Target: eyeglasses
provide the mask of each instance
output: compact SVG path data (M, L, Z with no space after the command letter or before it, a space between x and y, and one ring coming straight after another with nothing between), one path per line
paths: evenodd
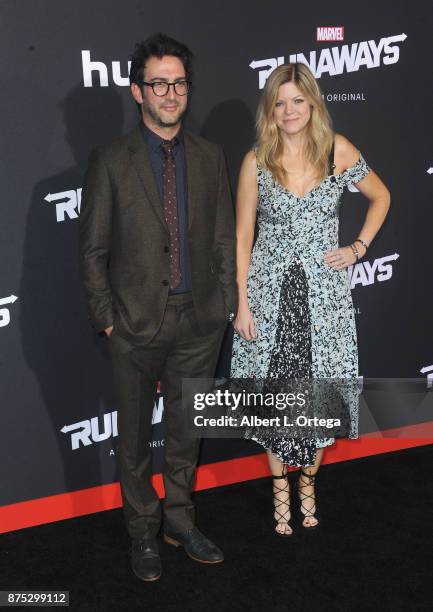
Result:
M172 86L176 94L182 96L186 95L188 93L191 83L186 80L182 80L171 83L155 81L156 82L143 82L143 84L152 88L154 94L160 97L164 96L168 93L170 86Z

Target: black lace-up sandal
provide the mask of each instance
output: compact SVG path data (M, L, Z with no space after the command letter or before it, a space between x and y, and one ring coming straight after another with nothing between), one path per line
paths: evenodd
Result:
M292 528L289 523L291 518L290 507L290 497L288 485L288 478L287 473L280 476L272 476L273 482L273 494L274 512L273 517L276 536L284 537L288 537L292 536L293 532ZM284 501L279 498L279 493L287 493L287 501ZM279 531L277 527L280 525L290 529L290 531ZM277 486L281 483L275 482L283 479L284 483L283 487ZM284 512L280 510L284 506L288 507Z
M318 519L315 515L317 511L315 500L315 491L309 494L304 491L308 487L314 487L316 474L309 474L302 469L301 468L297 486L300 503L300 509L303 516L302 525L304 528L309 530L317 528L319 525ZM312 524L309 522L305 525L305 519L314 519L316 522ZM301 482L303 478L309 482Z

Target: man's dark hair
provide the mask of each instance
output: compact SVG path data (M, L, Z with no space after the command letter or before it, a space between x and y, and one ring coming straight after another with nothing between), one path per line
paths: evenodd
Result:
M144 69L149 58L154 57L161 58L166 55L170 56L174 56L180 59L184 66L187 80L192 80L192 63L193 55L187 46L161 33L155 33L142 42L137 44L134 52L131 56L130 83L136 83L141 89L144 79Z

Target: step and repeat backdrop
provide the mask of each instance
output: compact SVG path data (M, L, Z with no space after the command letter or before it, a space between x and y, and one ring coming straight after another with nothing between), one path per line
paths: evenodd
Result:
M432 19L430 2L383 0L372 9L365 4L312 0L307 4L227 0L199 3L189 0L152 3L141 0L74 0L40 0L31 3L2 0L0 7L1 120L0 325L0 432L0 507L116 482L117 407L113 397L107 341L95 334L89 323L78 268L78 225L83 177L91 149L132 129L139 118L128 88L128 58L137 42L160 30L186 43L195 53L194 87L187 127L224 147L234 193L241 159L254 142L254 117L259 96L270 72L282 62L305 61L317 76L337 131L349 137L393 193L390 215L365 259L348 269L356 311L360 350L361 376L433 379L432 309L433 157L431 127L430 39ZM360 228L368 204L353 187L345 194L341 209L341 243L352 241ZM208 440L203 443L201 464L251 455L262 451L252 442L233 440ZM157 397L154 414L155 473L159 470L164 441L162 397ZM228 373L232 337L228 329L217 372Z

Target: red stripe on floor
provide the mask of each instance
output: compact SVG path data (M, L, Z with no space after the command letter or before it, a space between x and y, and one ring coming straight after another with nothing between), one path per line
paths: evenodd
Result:
M120 507L122 503L119 484L115 483L27 501L0 507L0 534L11 531L85 515ZM342 439L326 452L323 464L329 464L424 445L433 444L433 422L408 427L386 432L386 437L379 438L374 434L368 434L354 441ZM269 470L265 452L255 455L202 465L197 469L196 491L269 476ZM162 477L159 473L153 477L153 484L160 497L164 495ZM408 437L422 434L422 438Z

